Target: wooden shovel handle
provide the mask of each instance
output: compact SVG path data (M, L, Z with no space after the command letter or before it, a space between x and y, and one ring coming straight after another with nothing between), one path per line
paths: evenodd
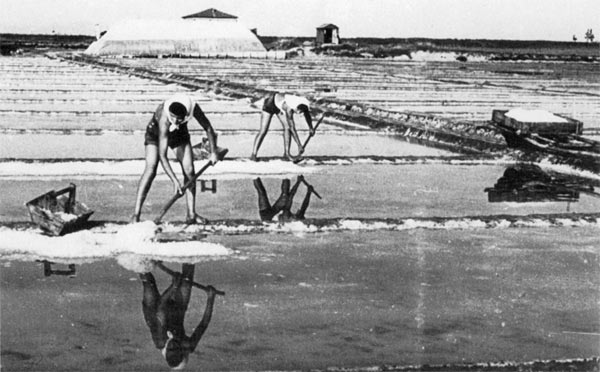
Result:
M172 276L178 275L176 273L167 267L160 261L156 263L159 268L168 274ZM191 281L192 286L201 289L205 291L208 291L208 286L205 286L194 281ZM215 294L219 295L224 296L225 292L217 290L216 290Z

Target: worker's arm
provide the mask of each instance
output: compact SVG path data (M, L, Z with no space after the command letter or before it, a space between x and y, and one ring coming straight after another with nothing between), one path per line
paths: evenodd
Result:
M212 286L208 286L207 291L207 301L203 317L201 321L194 331L190 337L190 342L191 352L194 351L201 338L207 329L212 317L213 308L216 295L216 289Z
M177 193L182 194L181 185L174 172L171 166L167 156L168 146L168 138L169 124L167 118L167 114L163 111L158 122L158 153L160 162L164 170L172 182Z
M282 107L284 110L286 118L289 128L291 134L298 146L300 154L304 152L304 149L302 144L299 138L295 125L294 117L293 116L294 110L287 105L288 104L284 102L283 106Z
M312 137L315 133L315 130L312 124L312 117L309 110L303 111L303 113L307 124L309 128L310 134Z
M210 122L198 104L194 102L193 115L194 117L203 128L207 134L207 138L209 142L211 154L209 159L212 164L216 164L218 160L217 147L217 141L215 132Z

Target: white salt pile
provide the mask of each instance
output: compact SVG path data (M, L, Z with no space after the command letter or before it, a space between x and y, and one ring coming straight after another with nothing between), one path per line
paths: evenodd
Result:
M505 116L512 118L521 122L546 123L567 123L567 120L552 113L544 110L532 110L517 108L518 109L513 109L506 112Z
M78 217L77 215L63 212L57 212L53 214L61 219L61 220L65 222L69 222L77 219Z
M153 261L160 260L194 263L217 259L221 259L232 255L232 251L224 246L214 243L199 241L170 242L166 243L153 241L159 226L150 221L145 222L116 227L116 233L110 233L107 228L103 230L84 230L57 237L43 235L40 230L19 231L6 228L0 228L0 258L6 260L20 260L24 261L49 260L59 263L78 263L91 262L114 257L124 268L138 272L147 272L153 268Z

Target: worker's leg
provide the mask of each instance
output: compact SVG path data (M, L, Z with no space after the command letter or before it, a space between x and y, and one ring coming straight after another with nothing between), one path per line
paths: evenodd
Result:
M281 113L277 115L277 116L282 125L283 129L284 152L284 157L288 159L293 160L293 158L290 153L291 139L289 125L286 118L284 113Z
M276 213L270 203L268 197L266 190L260 178L256 178L253 182L254 186L257 191L258 195L258 201L259 215L262 221L267 221L271 220Z
M160 295L157 288L156 283L154 276L150 273L141 273L139 275L143 285L143 298L142 303L144 316L147 322L151 322L153 321L152 317L155 316L159 303L160 299Z
M192 147L191 149L191 143L187 142L175 148L175 152L177 159L180 163L182 172L184 176L184 184L186 184L189 180L193 178L195 170L194 168ZM196 214L195 204L196 192L196 184L194 181L185 191L186 201L187 207L186 222L191 223L206 223L206 220Z
M188 264L184 263L182 266L182 274L183 280L180 287L180 293L181 297L180 300L183 307L184 311L187 310L188 305L191 297L192 283L194 282L194 278L195 264Z
M286 178L282 180L281 187L281 193L279 197L273 205L273 208L279 211L284 210L290 206L291 206L292 199L290 196L290 180Z
M133 222L138 222L140 218L142 206L147 196L149 190L155 177L159 160L158 153L158 147L152 143L145 146L145 168L139 182L138 187L134 212L132 219Z
M261 115L261 119L260 128L258 133L255 138L252 152L251 156L251 160L257 160L257 153L268 131L273 114L270 114L264 111L262 111Z

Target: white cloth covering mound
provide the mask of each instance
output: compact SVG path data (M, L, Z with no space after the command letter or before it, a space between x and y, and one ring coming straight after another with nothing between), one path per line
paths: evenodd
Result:
M119 22L114 25L97 41L91 44L84 53L95 55L170 55L177 54L186 55L239 53L240 52L267 52L258 37L242 24L234 20L215 20L149 19L128 19Z

